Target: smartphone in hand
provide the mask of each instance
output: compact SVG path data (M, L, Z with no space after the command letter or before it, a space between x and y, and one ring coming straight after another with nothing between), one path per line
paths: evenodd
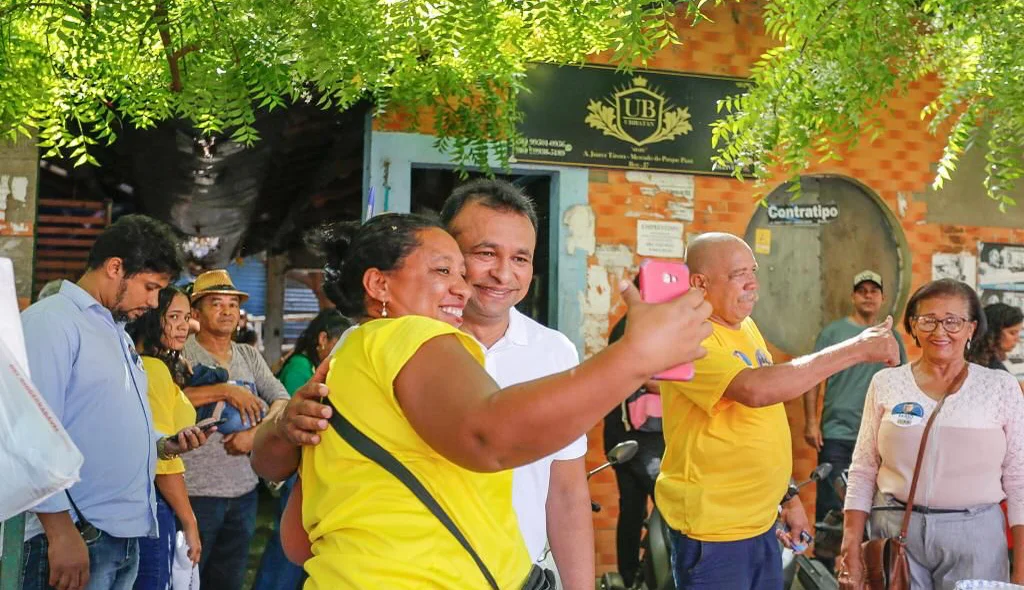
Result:
M217 426L224 424L227 420L226 418L216 419L212 418L208 418L195 423L205 434L209 434L211 429Z
M641 263L639 271L639 288L643 301L650 303L662 303L676 298L689 291L689 271L686 265L682 263L654 260L646 260ZM653 376L653 379L671 381L687 381L692 379L695 373L694 364L686 363Z

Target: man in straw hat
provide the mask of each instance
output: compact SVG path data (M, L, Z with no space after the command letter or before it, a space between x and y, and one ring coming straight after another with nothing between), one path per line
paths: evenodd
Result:
M271 418L283 409L289 396L255 348L234 342L232 338L239 323L241 303L248 299L248 294L238 290L226 270L211 270L197 277L191 293L193 316L200 323L200 332L188 339L183 351L184 358L194 367L200 365L227 369L229 383L185 388L185 393L196 407L221 402L236 408L250 429L223 435L215 433L207 446L186 459L186 480L192 505L197 517L203 549L200 564L201 587L227 590L240 590L243 584L249 546L255 532L258 478L250 467L248 455L252 448L255 425L262 419ZM264 403L270 407L264 416Z

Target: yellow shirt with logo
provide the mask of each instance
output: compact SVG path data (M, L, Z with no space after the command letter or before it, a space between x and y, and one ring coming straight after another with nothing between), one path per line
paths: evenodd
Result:
M327 590L381 588L486 589L490 587L472 558L432 513L394 476L350 447L332 428L327 429L319 446L303 448L300 472L303 488L303 524L311 539L313 557L304 564L310 577L304 588ZM473 338L440 321L415 315L398 318L373 320L350 332L333 357L328 377L329 399L350 422L397 458L416 476L460 529L502 588L520 588L531 566L512 505L512 471L487 474L465 470L444 458L421 439L407 420L395 396L392 382L422 344L438 336L455 335L481 365L485 362L482 348Z
M183 429L196 423L196 410L182 391L174 382L167 365L160 359L149 356L142 356L143 365L147 375L148 387L148 398L152 413L155 431L165 435L173 435ZM156 475L184 473L185 467L181 457L168 460L157 460Z
M666 449L656 487L656 501L668 524L685 535L701 541L722 542L748 539L767 532L776 522L779 503L787 489L792 469L790 429L783 403L761 408L751 408L723 397L728 385L742 370L770 365L772 360L764 340L753 321L747 317L738 330L713 323L713 333L703 343L709 354L695 363L696 374L691 382L662 383L661 392L664 412L663 421Z

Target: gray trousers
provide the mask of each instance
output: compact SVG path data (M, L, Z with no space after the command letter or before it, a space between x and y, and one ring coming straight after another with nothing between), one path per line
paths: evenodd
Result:
M998 504L969 507L965 513L942 514L930 514L912 513L906 545L909 558L912 590L954 590L958 581L974 579L1009 582L1009 563L1004 516ZM872 538L896 537L899 533L903 516L903 510L873 510L870 520ZM875 506L898 506L891 498L878 496Z

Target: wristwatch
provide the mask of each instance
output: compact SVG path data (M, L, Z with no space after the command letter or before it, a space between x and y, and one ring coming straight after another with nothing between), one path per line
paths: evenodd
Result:
M791 481L785 494L780 504L785 504L793 498L799 495L799 488Z
M162 437L156 441L156 447L159 460L169 460L177 458L179 454L170 453L166 450L166 446L168 442L168 437Z

